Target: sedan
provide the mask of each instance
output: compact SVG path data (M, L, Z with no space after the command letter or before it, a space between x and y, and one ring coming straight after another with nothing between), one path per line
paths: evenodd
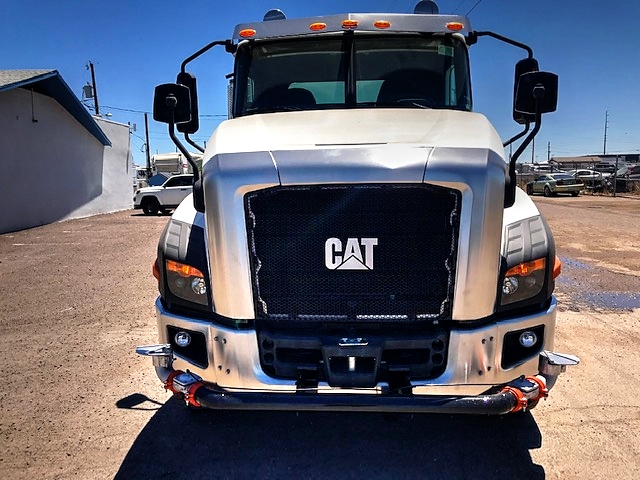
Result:
M586 188L584 184L580 179L576 178L569 174L565 173L550 173L536 177L534 181L527 183L526 190L529 195L540 193L547 197L556 195L560 193L566 193L577 197L582 189Z
M566 172L584 183L587 189L591 189L595 192L601 192L604 188L605 180L610 174L588 169L579 169Z

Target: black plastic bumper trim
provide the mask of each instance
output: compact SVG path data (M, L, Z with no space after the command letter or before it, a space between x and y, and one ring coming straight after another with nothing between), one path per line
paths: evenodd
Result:
M300 393L293 394L248 392L236 393L221 392L204 386L195 391L195 399L203 408L229 410L277 410L310 411L344 411L379 412L390 411L400 413L431 413L501 415L511 412L516 406L516 397L511 392L501 392L496 394L465 397L458 397L361 394L363 395Z

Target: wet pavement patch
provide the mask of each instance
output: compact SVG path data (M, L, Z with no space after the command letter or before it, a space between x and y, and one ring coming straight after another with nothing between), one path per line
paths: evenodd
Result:
M580 295L586 303L594 307L614 309L627 309L640 308L640 293L635 294L626 292L596 292L594 293L588 293L584 295Z
M583 308L602 310L627 310L640 308L640 291L606 291L602 285L592 281L593 278L601 278L605 272L602 268L567 257L560 257L563 265L563 273L556 279L558 291L566 295L564 303L568 309L578 311Z
M584 270L590 270L594 268L592 266L582 262L566 257L559 257L563 265L563 267L567 267L572 268Z

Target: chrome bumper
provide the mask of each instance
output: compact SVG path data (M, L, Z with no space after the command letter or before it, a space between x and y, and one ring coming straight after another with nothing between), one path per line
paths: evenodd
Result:
M322 382L310 391L298 388L295 381L270 378L263 372L260 364L256 332L252 330L235 330L200 320L175 315L165 310L159 300L155 303L161 344L137 348L137 353L152 357L157 373L167 389L184 395L187 402L211 408L236 409L302 409L423 411L500 414L523 408L545 395L568 365L576 365L579 361L576 357L551 352L555 326L555 299L546 311L537 314L493 324L470 330L455 330L451 332L446 370L440 377L426 382L412 382L410 393L401 395L389 394L386 383L372 388L345 389L332 387ZM500 341L506 333L540 325L545 325L544 351L534 352L531 358L512 368L506 369L501 368L502 345ZM167 335L167 325L199 332L205 336L208 354L208 367L204 369L175 354L170 347ZM503 387L507 388L494 395L484 395L488 390Z

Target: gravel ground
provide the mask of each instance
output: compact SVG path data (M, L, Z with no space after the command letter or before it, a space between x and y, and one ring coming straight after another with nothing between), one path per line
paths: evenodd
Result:
M561 302L555 350L578 354L583 362L561 377L548 400L529 413L502 417L411 415L390 417L377 414L255 412L189 412L161 388L149 361L134 355L134 346L156 342L153 303L157 292L151 270L157 239L168 217L146 217L130 211L64 222L0 236L0 354L4 360L0 405L0 472L8 479L130 478L494 478L498 475L519 475L523 478L640 478L640 300L640 198L579 197L535 198L555 232L558 252L565 265L556 291Z

